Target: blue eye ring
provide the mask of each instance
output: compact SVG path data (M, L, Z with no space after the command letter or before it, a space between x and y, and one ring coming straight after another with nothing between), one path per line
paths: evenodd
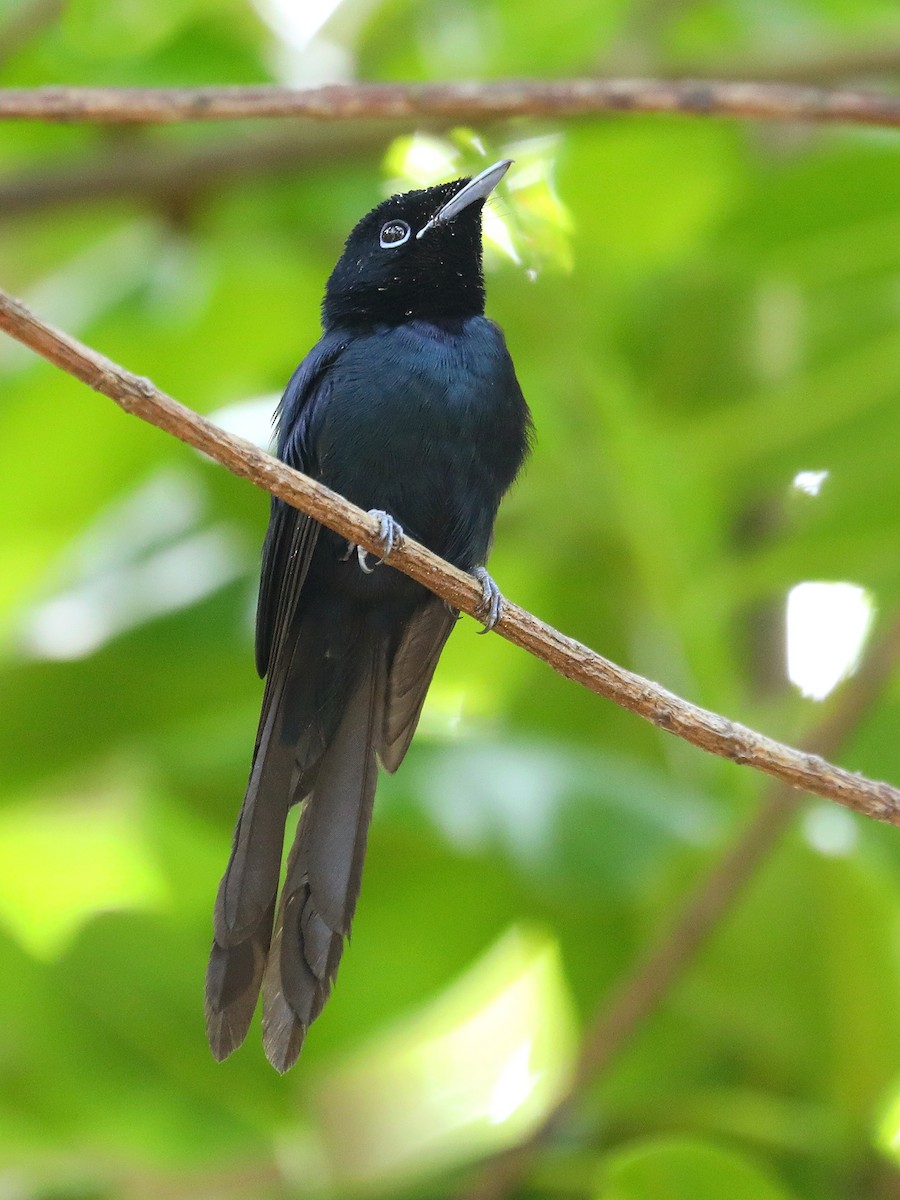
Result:
M411 233L411 229L408 223L399 219L392 219L385 223L381 228L379 243L382 249L393 249L403 244L409 240Z

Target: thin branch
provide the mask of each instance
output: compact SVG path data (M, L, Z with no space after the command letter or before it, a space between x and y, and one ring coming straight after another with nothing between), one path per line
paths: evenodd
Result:
M349 125L341 129L314 127L290 134L251 138L217 138L213 143L183 148L149 146L144 144L123 147L73 164L29 171L0 180L0 217L30 214L63 204L110 199L141 199L169 208L189 202L214 188L237 179L331 167L337 162L358 161L367 151L375 157L398 126L370 123L363 128Z
M675 696L663 688L615 664L544 623L514 603L506 601L496 631L570 679L702 749L777 777L789 786L807 790L873 818L900 826L900 790L832 765L819 756L799 751ZM234 472L305 512L349 540L374 553L379 553L378 524L373 518L321 484L293 470L250 443L235 437L158 390L149 380L134 375L73 338L45 324L17 300L0 291L0 327L68 373L114 400L122 408L201 450ZM407 537L391 554L391 563L462 611L476 616L482 598L479 583Z
M305 123L302 132L237 140L232 136L197 146L181 147L144 143L116 147L114 152L99 153L75 164L32 169L0 179L0 217L27 215L65 204L108 199L137 199L173 209L225 184L250 176L288 174L379 152L389 139L411 126L409 118L390 121L346 121L338 131L328 124ZM888 48L859 60L900 64L900 50ZM771 65L760 64L756 72L747 70L743 77L756 74L774 80L780 73ZM779 76L796 78L803 65L785 63ZM441 128L440 119L419 117L416 128ZM840 64L823 59L822 68L830 62L837 74ZM0 116L3 96L0 91Z
M528 116L557 119L609 112L657 112L780 120L839 122L900 127L900 97L856 90L833 90L786 84L705 80L604 79L584 78L564 80L522 79L483 83L355 84L298 89L274 85L228 86L193 88L104 88L48 87L0 91L0 118L61 122L133 123L224 120L240 118L303 117L321 121L386 119L415 122L427 117L448 123Z
M682 978L787 831L801 804L802 796L778 782L772 783L758 812L686 900L673 922L604 1001L585 1032L577 1064L565 1093L523 1143L488 1161L465 1195L465 1200L503 1200L527 1174L537 1151L554 1134L583 1093L632 1042L673 986ZM804 741L810 752L834 754L857 727L861 718L881 697L900 658L900 618L871 645L859 673L841 691L838 704Z

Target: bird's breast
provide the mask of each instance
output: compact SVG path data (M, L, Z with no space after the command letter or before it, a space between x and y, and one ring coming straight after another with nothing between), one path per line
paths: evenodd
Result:
M330 371L328 397L317 413L313 436L322 480L364 508L384 508L414 536L455 561L476 555L474 564L483 560L498 502L516 474L523 455L527 414L500 329L482 317L463 321L438 325L418 321L374 332L351 342Z

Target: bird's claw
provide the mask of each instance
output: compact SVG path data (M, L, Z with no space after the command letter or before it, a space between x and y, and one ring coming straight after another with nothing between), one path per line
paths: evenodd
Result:
M403 536L402 527L388 514L382 510L371 509L369 515L378 519L380 528L379 533L381 544L381 555L372 566L368 566L367 559L369 554L364 547L357 545L356 550L359 566L364 573L369 574L389 556L399 543Z
M483 629L478 632L484 634L494 629L501 616L503 600L499 587L484 567L479 565L472 573L475 579L480 583L482 590L482 599L476 610L477 615L483 622Z

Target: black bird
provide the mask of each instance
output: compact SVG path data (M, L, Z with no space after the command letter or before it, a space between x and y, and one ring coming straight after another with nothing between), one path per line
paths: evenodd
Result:
M256 633L256 666L266 682L250 777L215 907L213 944L206 982L207 1033L213 1053L220 1061L243 1042L262 987L264 1044L268 1059L281 1072L294 1064L308 1028L329 997L358 895L379 762L390 773L398 767L411 741L439 655L458 615L425 588L275 498L263 550ZM501 330L484 316L481 225L483 203L511 164L504 159L475 177L390 197L356 225L325 288L322 337L296 370L277 409L277 455L380 517L385 557L403 531L483 582L485 625L496 623L501 596L484 568L499 502L521 468L529 443L530 419ZM287 809L299 801L304 803L275 918Z

